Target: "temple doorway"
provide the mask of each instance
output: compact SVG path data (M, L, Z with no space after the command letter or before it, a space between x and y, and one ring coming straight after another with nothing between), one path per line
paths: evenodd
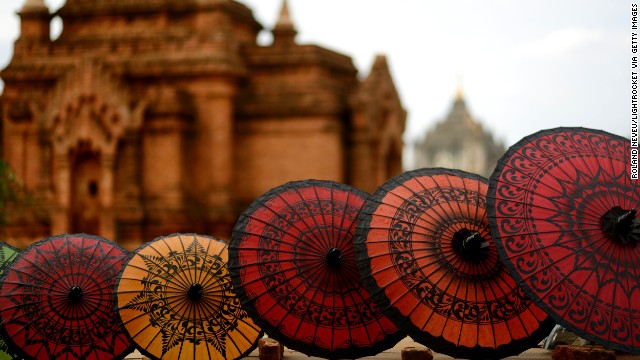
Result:
M99 154L88 151L84 151L72 157L73 165L71 175L71 229L73 233L86 233L95 235L99 235L100 227L100 216L101 208L100 201L101 181L100 161Z

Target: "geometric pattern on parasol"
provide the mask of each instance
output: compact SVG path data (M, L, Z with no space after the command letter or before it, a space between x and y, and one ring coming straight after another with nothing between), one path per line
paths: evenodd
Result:
M486 213L487 180L479 176L461 171L438 168L429 168L406 172L385 182L367 200L358 219L355 244L356 261L364 282L375 300L394 323L417 341L437 351L454 357L483 359L504 357L517 354L535 345L547 335L554 324L542 310L536 306L509 274L501 262L489 231Z
M113 290L116 277L129 253L116 243L100 237L86 234L65 234L58 236L45 238L31 245L15 259L7 269L0 285L0 314L3 332L7 335L8 345L25 358L70 359L121 359L133 350L132 344L116 320L113 308Z
M640 206L640 193L637 180L630 179L630 143L628 139L601 131L582 128L557 128L538 132L526 137L510 148L500 160L492 176L488 197L488 208L491 230L499 249L500 255L512 274L533 299L557 322L584 338L623 352L640 353L640 230L637 211Z
M6 243L7 242L0 241L0 276L4 275L7 267L10 266L20 252L20 250Z
M0 278L4 275L7 267L12 263L17 256L19 254L20 250L4 242L0 241ZM0 359L9 359L18 358L18 355L14 351L10 349L5 341L6 336L3 336L0 340Z
M143 354L156 359L235 359L246 355L254 349L263 333L242 309L233 289L227 268L228 259L227 242L208 236L193 234L173 234L165 237L159 237L143 245L134 252L123 268L116 286L116 312L127 333Z
M329 358L354 358L376 354L391 347L406 336L380 311L362 284L355 262L353 240L356 217L368 195L350 186L330 181L316 180L302 180L290 182L272 189L256 199L239 218L234 228L230 245L230 269L233 282L244 307L265 332L288 347L308 355Z

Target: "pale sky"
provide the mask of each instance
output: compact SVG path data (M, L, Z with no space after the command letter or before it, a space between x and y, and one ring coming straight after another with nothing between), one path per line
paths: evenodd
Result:
M299 43L313 43L351 56L362 77L366 76L376 54L385 54L408 117L405 140L409 143L447 115L459 82L470 112L508 146L536 131L559 126L580 126L599 129L630 137L630 113L631 3L627 1L593 0L541 0L531 1L495 0L324 0L320 1L288 0L291 17L297 27ZM13 43L19 32L19 19L15 14L25 0L0 0L0 68L4 68L10 61ZM273 26L278 16L282 0L239 0L253 10L258 21L267 29ZM59 8L65 0L44 0L52 11ZM260 37L260 42L270 42L269 34L265 31Z

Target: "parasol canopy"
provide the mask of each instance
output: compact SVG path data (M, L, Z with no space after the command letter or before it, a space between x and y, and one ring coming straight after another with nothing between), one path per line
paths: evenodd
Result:
M354 358L376 354L394 345L405 336L382 313L373 301L363 285L356 267L353 249L353 240L356 217L368 195L352 187L331 181L313 180L302 180L288 183L272 189L256 199L240 217L235 225L230 246L230 270L233 281L244 306L252 317L268 334L288 347L308 355L329 358Z
M385 181L367 200L358 219L355 245L356 261L364 282L378 304L396 325L406 332L415 340L437 351L454 357L478 359L499 358L517 354L535 345L545 337L554 325L543 311L535 305L509 274L501 262L489 231L486 213L487 180L480 176L456 170L435 168L409 171Z
M228 259L227 242L208 236L193 234L174 234L155 239L136 250L123 268L116 286L116 311L127 333L143 354L156 359L234 359L246 355L256 347L258 340L263 334L242 309L233 289L227 266Z
M16 248L4 242L0 241L0 278L4 275L6 269L13 261L16 258L20 251ZM0 359L12 359L17 357L18 355L8 347L8 346L3 337L3 338L0 338Z
M3 333L7 336L8 344L15 352L27 358L48 359L120 359L132 352L132 344L116 321L113 310L113 288L116 276L129 254L116 243L100 237L86 234L66 234L47 238L33 244L20 254L6 270L0 284L0 315Z
M20 250L14 247L3 241L0 241L0 276L4 274L8 266L10 266L20 252Z
M557 322L582 337L616 350L636 354L640 353L640 248L640 223L637 217L640 200L638 181L630 178L631 143L628 139L601 131L582 128L557 128L538 132L526 137L510 148L500 160L492 176L488 196L488 210L491 230L502 259L512 274L532 298Z

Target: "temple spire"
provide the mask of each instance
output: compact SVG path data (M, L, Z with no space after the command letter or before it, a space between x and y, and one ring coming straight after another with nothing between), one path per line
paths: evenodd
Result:
M293 24L290 17L289 13L288 4L287 0L283 0L282 6L281 9L280 16L277 22L276 27L293 27Z
M22 12L26 11L37 10L48 9L44 1L45 0L26 0L22 8Z
M290 45L295 43L295 38L297 31L290 17L289 12L288 4L287 0L283 0L279 18L275 26L272 31L274 39L273 41L274 45L283 44L288 44Z
M50 41L50 27L51 15L48 8L43 0L26 0L19 13L20 19L20 35L17 41L20 43L46 42ZM27 50L28 47L15 46L14 52L19 53L23 50Z
M471 117L465 103L463 91L460 79L458 77L458 82L456 86L455 97L452 107L447 117L447 122L459 124L460 123L467 123L471 124L475 122Z
M458 101L462 101L463 99L463 94L462 75L458 74L457 79L456 89L455 94L455 100Z

